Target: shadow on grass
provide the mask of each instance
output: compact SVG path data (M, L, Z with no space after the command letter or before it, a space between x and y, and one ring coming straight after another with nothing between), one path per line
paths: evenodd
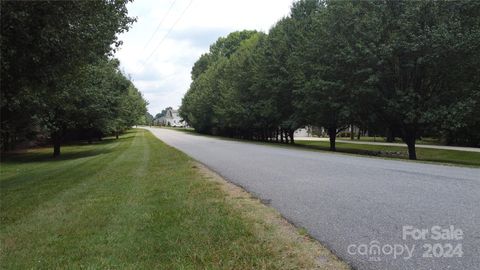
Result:
M393 158L408 159L408 153L405 151L389 151L375 150L361 149L349 148L337 147L336 151L330 151L329 147L314 145L307 145L298 143L294 145L296 147L324 151L328 151L334 153L336 152L341 153L353 154L358 155L369 156L384 157Z
M106 146L120 141L131 140L135 136L135 130L129 130L123 134L117 139L114 137L106 137L99 141L94 141L90 143L86 141L64 143L61 148L61 152L60 156L53 158L53 147L49 146L28 150L24 152L9 152L1 154L1 164L8 164L22 163L35 162L51 162L71 160L81 158L90 157L102 154L107 154L114 150Z
M113 151L112 149L104 148L96 148L87 150L83 150L63 151L59 157L53 158L53 148L43 148L38 151L33 152L17 153L9 153L2 155L1 159L1 163L4 164L27 163L32 162L54 162L70 160L94 156L102 154L106 154Z

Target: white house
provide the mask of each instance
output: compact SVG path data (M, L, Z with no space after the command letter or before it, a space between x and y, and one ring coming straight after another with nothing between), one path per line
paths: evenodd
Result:
M294 131L294 137L313 137L313 133L312 128L311 126L307 126L300 128Z
M179 127L185 127L187 126L185 121L179 116L178 110L174 110L170 108L168 108L164 116L161 117L157 119L155 124L166 126Z

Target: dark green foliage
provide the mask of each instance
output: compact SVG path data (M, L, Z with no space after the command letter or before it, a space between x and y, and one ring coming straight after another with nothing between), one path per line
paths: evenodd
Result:
M58 156L61 142L69 137L100 137L105 134L117 134L127 127L135 124L140 115L144 115L146 103L132 84L118 69L119 61L110 58L121 43L117 38L117 34L126 31L135 19L128 17L126 6L128 0L112 1L1 1L1 134L2 150L10 150L18 141L33 140L38 133L50 137L55 147L54 152Z
M141 121L137 123L140 124L152 126L154 123L154 119L155 119L153 115L152 116L149 112L145 112L144 117L144 119L141 119Z
M415 159L415 140L426 132L433 129L440 133L450 130L459 131L459 127L476 127L466 121L476 102L469 101L478 96L480 81L479 71L480 57L480 4L476 1L397 1L393 2L374 2L373 6L361 7L381 20L377 25L367 24L369 30L381 38L374 47L377 64L372 67L374 71L371 75L378 81L375 85L382 100L381 109L387 116L388 121L398 127L404 140L409 147L410 158ZM463 112L459 113L458 107L463 107ZM361 39L362 44L367 44L367 40ZM458 121L447 121L455 117Z
M290 16L282 19L266 35L236 32L218 40L195 64L192 70L192 86L183 99L181 110L182 116L198 131L251 139L293 141L293 130L305 125L323 127L330 137L330 149L335 151L335 138L339 132L352 125L377 133L385 134L390 141L399 136L407 143L411 160L416 158L415 140L423 135L442 137L452 144L480 145L480 25L480 2L471 0L457 1L372 1L300 0L293 4Z
M245 47L254 47L260 34L254 31L243 31L229 34L226 38L221 38L214 44L210 48L210 52L201 56L192 69L192 77L193 81L188 92L184 97L180 111L182 118L184 119L199 132L219 134L229 134L239 127L243 127L243 125L237 125L234 121L239 115L239 110L250 114L252 108L248 108L241 103L236 102L239 94L236 90L248 91L250 89L238 88L237 85L242 84L249 88L248 84L252 81L252 74L236 74L240 67L252 59L244 59L241 54L245 56L249 55L246 51L254 48L242 48ZM252 70L244 70L248 72ZM240 121L248 121L244 119Z

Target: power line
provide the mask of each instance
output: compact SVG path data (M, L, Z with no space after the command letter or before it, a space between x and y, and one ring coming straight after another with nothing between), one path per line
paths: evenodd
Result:
M190 1L186 8L184 9L179 17L170 28L155 48L147 58L144 63L142 67L142 68L147 64L150 59L155 53L160 46L166 39L173 29L183 17L193 2L195 0L190 0Z
M173 0L164 16L163 17L160 21L155 30L148 41L145 45L142 50L145 50L148 46L149 44L160 28L162 24L165 20L169 14L173 7L175 3L175 0Z

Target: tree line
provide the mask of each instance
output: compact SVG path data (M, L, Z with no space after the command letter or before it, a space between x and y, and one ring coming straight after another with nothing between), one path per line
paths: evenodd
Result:
M293 133L296 129L308 125L324 128L330 139L330 149L335 151L335 139L338 133L347 127L353 126L389 137L401 137L408 146L409 158L416 159L415 140L425 134L443 138L450 144L480 146L480 2L472 0L452 1L363 1L299 0L292 5L290 14L277 22L267 34L255 31L239 31L218 39L195 63L191 71L192 82L182 101L181 116L199 132L249 139L294 143Z
M126 6L128 0L108 1L1 1L1 141L2 151L12 150L18 143L38 140L43 137L51 141L54 147L54 156L60 155L60 147L65 141L84 139L90 142L94 139L100 139L106 135L118 135L145 116L147 103L128 77L121 72L118 60L112 56L122 43L116 36L127 30L136 19L128 17Z

